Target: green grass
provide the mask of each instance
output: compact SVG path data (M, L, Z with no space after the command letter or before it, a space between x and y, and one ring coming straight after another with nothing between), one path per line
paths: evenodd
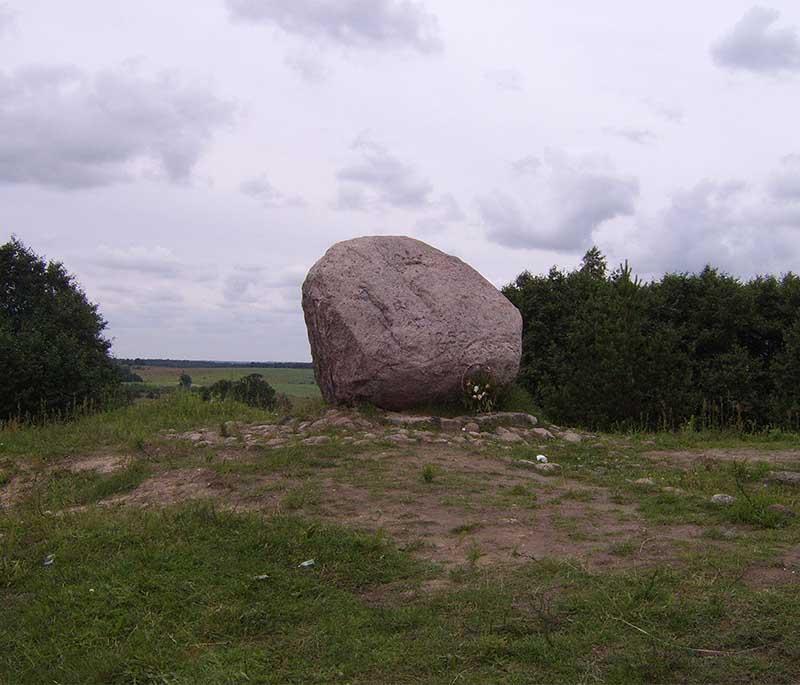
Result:
M192 379L193 385L206 386L223 379L236 380L250 374L257 373L262 375L277 391L293 397L310 398L320 397L320 393L314 379L313 369L299 368L237 367L199 367L185 369ZM147 383L157 386L177 386L179 377L184 370L179 368L152 366L134 367L135 372Z
M72 421L0 430L0 458L22 455L48 459L81 452L88 452L109 447L123 447L127 449L140 449L161 430L170 429L185 431L202 427L218 428L221 422L229 420L249 421L253 422L274 420L274 414L234 402L203 402L195 393L177 392L156 401L143 401L123 408L82 417Z
M0 521L4 543L0 575L0 682L21 683L453 683L603 682L608 683L664 683L795 682L800 674L800 595L792 585L757 591L742 583L740 553L698 554L677 567L590 573L569 562L531 562L512 568L480 568L481 549L470 549L468 565L450 574L450 585L432 594L416 590L427 579L446 575L403 554L382 538L289 517L264 518L220 512L201 504L156 512L102 511L55 517L13 515ZM316 561L310 569L297 568L307 558ZM55 563L45 568L42 560L52 553ZM631 552L621 544L618 554Z
M0 512L0 683L226 683L477 684L492 683L800 683L800 584L792 581L754 584L747 573L755 567L782 571L787 551L800 545L800 521L782 518L768 507L776 502L800 512L798 489L762 485L769 467L765 462L664 465L645 457L653 439L678 450L725 443L761 450L786 445L786 436L736 442L731 436L651 436L603 435L577 445L553 442L544 447L486 448L485 460L530 459L543 450L563 471L547 480L512 481L499 462L481 473L461 469L457 462L420 463L398 476L382 448L347 446L338 436L325 446L243 450L229 459L229 449L199 449L157 437L161 429L221 428L226 421L268 422L277 416L233 403L204 403L188 392L65 423L0 431L0 486L23 474L36 480L18 507ZM326 490L342 484L363 488L371 496L364 513L381 512L381 497L391 492L413 511L422 493L460 510L449 533L464 551L462 565L444 568L421 560L431 542L412 535L402 551L380 533L366 533L319 521L330 503ZM264 495L283 516L223 512L201 502L149 509L97 506L92 503L130 491L155 472L199 467L212 470L248 504ZM513 507L522 525L534 528L546 515L571 540L587 540L607 550L616 565L591 571L578 560L516 557L514 563L493 562L481 537L494 522L485 516L489 507ZM588 512L605 498L630 508L647 526L645 541L585 533L580 505ZM72 461L58 458L98 454L135 456L130 466L108 474L69 471ZM696 525L694 544L677 541L657 563L639 559L640 548L658 544L665 525ZM732 507L712 506L709 497L723 491L738 498ZM635 487L634 479L653 478L654 488ZM316 564L303 570L297 564L310 558ZM681 487L682 493L663 492L663 486Z

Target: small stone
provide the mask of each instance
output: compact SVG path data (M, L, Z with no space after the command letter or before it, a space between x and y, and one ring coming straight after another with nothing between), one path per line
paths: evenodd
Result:
M786 506L781 504L772 504L767 507L768 510L774 513L782 516L787 519L796 517L797 515L793 510Z
M469 422L464 426L463 430L468 433L477 433L480 431L480 427L477 423L473 422Z
M518 435L509 431L505 431L505 432L497 434L497 439L502 442L509 443L517 443L524 442L522 438Z
M638 486L645 487L653 487L656 485L655 481L651 478L644 477L646 478L640 478L633 481L633 484Z
M682 495L686 492L681 488L669 486L666 486L661 489L665 493L677 495Z
M328 429L330 424L328 420L324 419L319 419L311 424L309 430L313 432L317 432Z
M302 444L307 445L322 445L331 443L331 438L328 436L316 436L307 438L301 441Z
M532 429L532 433L538 437L544 439L554 439L555 436L547 429L538 427Z
M560 472L561 468L559 464L553 463L535 463L535 469L541 473L546 474L553 475Z
M561 434L561 438L567 442L572 443L579 443L583 440L582 436L572 431L568 431Z
M735 497L725 494L715 494L711 499L711 503L717 505L723 506L727 506L732 505L735 501Z
M377 439L377 435L373 433L367 432L362 435L364 440L373 440Z
M298 427L297 428L298 432L304 432L310 428L312 424L313 423L309 421L305 421L301 423L300 423Z
M800 486L800 472L786 471L771 471L768 475L768 482L784 485Z
M461 431L461 422L455 419L441 418L440 421L441 431L449 433L455 433Z
M279 447L285 445L287 441L285 439L277 438L267 440L265 444L270 447Z

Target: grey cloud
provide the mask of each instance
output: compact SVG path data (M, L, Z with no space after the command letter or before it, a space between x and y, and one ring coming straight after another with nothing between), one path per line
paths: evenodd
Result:
M674 105L670 105L650 97L643 97L640 101L650 109L654 113L668 122L678 124L683 122L684 118L684 111L679 107Z
M454 223L460 222L465 219L465 215L456 199L450 194L445 194L436 201L431 204L428 214L420 219L416 224L416 228L423 233L436 233L444 230Z
M148 79L128 69L90 74L74 68L54 67L29 67L0 75L0 183L30 183L66 190L107 185L132 179L155 170L175 182L186 182L216 128L230 121L233 109L204 88L186 86L170 74Z
M330 72L328 68L319 58L307 53L300 52L288 55L284 60L285 64L299 75L302 79L311 84L318 84L327 80L329 76Z
M7 3L0 3L0 36L5 33L11 30L15 22L16 16L13 10L9 7Z
M538 171L542 164L541 160L537 156L529 155L511 162L511 168L514 173L518 175L530 175L534 174Z
M498 69L485 72L484 77L500 90L512 92L519 92L525 89L522 76L516 69Z
M608 134L625 139L630 142L641 145L645 145L655 141L657 137L655 133L647 129L629 128L606 128L605 130Z
M603 223L614 218L633 214L639 191L638 181L633 178L619 175L606 166L584 161L573 161L563 156L550 154L540 178L534 179L529 195L541 198L536 208L524 206L521 200L505 192L499 191L478 199L478 208L490 241L511 248L539 248L568 251L584 249L591 244L593 232Z
M101 246L86 261L93 266L106 271L125 272L145 277L171 280L180 279L196 282L205 282L215 280L217 271L212 267L201 264L188 264L178 258L171 250L158 246L149 247L139 246L120 248Z
M800 155L791 155L784 157L780 170L774 174L768 185L769 191L772 197L781 201L794 202L800 202Z
M798 237L800 230L800 205L775 198L770 192L762 195L756 186L750 186L738 181L718 182L705 181L675 193L666 207L652 218L639 217L635 232L625 237L614 249L621 256L630 257L636 267L654 273L666 271L699 271L708 263L739 275L775 272L794 268L800 253Z
M264 174L260 176L241 182L240 189L242 193L259 201L263 205L268 208L297 208L306 206L306 202L302 197L294 195L287 195L276 189L269 181Z
M312 38L320 38L347 46L375 48L408 48L424 53L436 52L442 49L438 20L421 3L408 0L226 0L231 17L239 20L274 25L289 33Z
M712 46L711 53L714 62L721 67L758 73L773 74L784 72L800 71L800 38L795 27L782 28L774 26L781 15L777 10L757 6L749 10L730 31Z
M241 265L236 267L226 278L223 285L223 297L228 302L238 303L273 302L272 309L278 309L283 310L288 303L295 303L291 306L297 305L296 301L299 296L300 288L308 270L306 267L297 265L275 269L259 265Z
M429 206L433 186L429 181L419 176L411 166L401 161L382 146L361 136L351 147L360 154L360 160L356 163L338 170L337 177L340 183L339 196L336 207L340 209L363 210L376 206L387 206L406 209L411 209Z

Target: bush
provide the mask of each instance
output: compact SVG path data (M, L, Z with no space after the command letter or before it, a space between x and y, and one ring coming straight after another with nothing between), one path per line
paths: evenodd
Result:
M212 400L223 401L227 399L238 401L253 407L265 409L273 409L276 404L276 393L270 384L265 380L261 374L251 374L236 381L221 380L204 389L201 394L204 400L208 401Z
M796 430L800 425L800 278L790 273L780 278L769 276L742 282L707 266L700 274L667 274L660 280L642 284L625 264L608 274L603 256L595 248L586 253L581 268L568 274L553 268L545 277L523 273L502 291L520 310L523 317L523 351L520 382L531 394L535 403L554 421L600 428L672 429L689 424L696 429L732 427L742 430L758 430L774 427Z
M59 262L46 262L15 238L0 247L0 380L0 420L31 419L71 414L78 409L105 403L120 384L118 371L109 355L110 343L102 334L107 325L96 306L90 302L73 278Z

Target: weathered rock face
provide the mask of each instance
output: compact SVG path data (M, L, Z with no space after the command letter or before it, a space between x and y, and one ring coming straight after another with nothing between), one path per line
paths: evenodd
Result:
M407 237L377 236L354 239L334 244L311 269L303 285L303 307L314 363L316 378L326 401L336 403L367 401L386 409L404 409L426 403L460 398L463 373L469 369L487 366L500 385L514 381L520 365L522 320L519 311L490 283L465 263L422 242Z

